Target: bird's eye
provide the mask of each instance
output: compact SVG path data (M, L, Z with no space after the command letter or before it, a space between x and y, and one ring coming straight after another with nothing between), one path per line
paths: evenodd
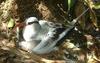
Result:
M30 25L34 23L38 23L38 21L34 21L32 22L28 22L28 25Z

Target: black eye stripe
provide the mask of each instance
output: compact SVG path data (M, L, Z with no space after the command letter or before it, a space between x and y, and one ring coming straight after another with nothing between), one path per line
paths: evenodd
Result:
M30 25L34 23L38 23L38 21L34 21L32 22L28 22L28 25Z

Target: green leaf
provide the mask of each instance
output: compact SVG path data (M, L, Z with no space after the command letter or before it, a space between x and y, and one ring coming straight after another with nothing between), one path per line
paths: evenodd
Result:
M68 2L68 9L69 11L74 4L74 0L67 0Z
M14 27L15 22L14 21L11 17L8 22L7 27L10 28Z
M95 9L100 9L100 3L95 3L94 6Z

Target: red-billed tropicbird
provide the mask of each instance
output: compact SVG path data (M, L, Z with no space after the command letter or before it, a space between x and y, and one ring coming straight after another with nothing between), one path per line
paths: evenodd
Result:
M23 35L24 41L20 42L19 43L20 46L25 49L29 51L32 51L38 54L43 54L48 53L54 50L58 41L59 41L72 29L79 18L80 17L85 13L88 9L82 13L79 17L73 20L70 24L68 28L62 26L61 24L57 23L50 22L43 20L39 20L35 17L30 17L27 19L26 19L25 23L26 21L26 25L23 30Z

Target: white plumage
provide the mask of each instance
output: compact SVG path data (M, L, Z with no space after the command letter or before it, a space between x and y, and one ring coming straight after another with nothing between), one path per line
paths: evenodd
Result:
M67 28L62 27L62 25L58 23L46 22L48 21L43 20L37 21L39 20L35 17L31 17L27 19L26 20L26 25L23 31L23 37L25 41L20 42L19 44L21 47L30 51L32 51L38 54L43 54L51 52L56 46L55 46L59 40L60 40L67 34L69 30L73 28L75 26L69 26L71 27ZM71 23L73 24L77 22L75 21L73 22ZM61 31L59 34L59 29Z
M37 37L38 33L40 32L41 26L37 24L39 23L28 24L30 23L33 22L38 22L37 18L33 17L29 17L31 18L26 19L26 25L23 31L23 39L24 37L25 41L29 41L38 40Z
M84 11L84 12L71 22L70 21L70 25L66 28L63 28L61 25L61 24L56 23L48 22L44 20L37 21L39 20L35 17L31 17L27 19L26 20L26 25L23 31L23 37L25 41L20 42L19 45L20 46L25 49L29 51L32 51L38 54L43 54L51 52L56 46L57 42L59 42L65 35L66 37L66 35L68 32L69 31L72 29L79 18L88 11L89 8Z

